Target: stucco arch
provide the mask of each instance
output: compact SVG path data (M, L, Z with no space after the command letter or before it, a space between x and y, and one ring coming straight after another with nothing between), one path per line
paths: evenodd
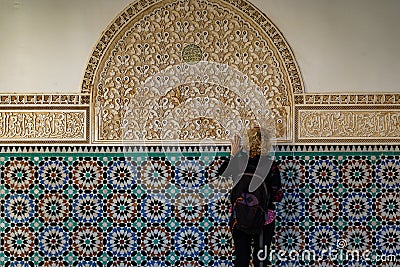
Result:
M253 124L273 124L278 141L287 142L293 141L293 108L296 95L303 95L303 86L300 73L292 52L284 37L268 18L247 1L233 0L138 0L129 5L106 29L95 47L86 69L81 92L85 94L90 93L93 98L95 142L109 142L146 140L150 135L152 140L180 139L184 136L207 136L207 134L191 135L182 135L178 132L169 136L151 136L152 128L142 128L143 125L151 125L150 121L154 119L151 113L160 109L159 99L168 99L168 92L184 85L193 91L197 83L218 85L237 97L237 101L242 101L255 116ZM214 86L209 86L202 93L204 97L213 99L207 103L218 103L227 110L232 109L237 112L236 107L226 103L227 99L213 93ZM209 125L218 125L226 133L233 133L231 120L219 120L226 125L211 123ZM194 118L185 118L186 122L197 120L193 111L187 115ZM191 98L199 95L185 95L184 100L193 103ZM226 138L226 135L217 135L214 139ZM171 126L178 121L165 121ZM205 119L197 114L199 122ZM265 109L269 109L269 114L265 115Z

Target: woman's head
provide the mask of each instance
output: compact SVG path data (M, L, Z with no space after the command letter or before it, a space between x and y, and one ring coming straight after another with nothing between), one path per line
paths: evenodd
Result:
M268 155L270 151L271 146L270 139L268 132L261 128L256 126L248 130L247 132L249 144L249 156L252 157L260 155Z

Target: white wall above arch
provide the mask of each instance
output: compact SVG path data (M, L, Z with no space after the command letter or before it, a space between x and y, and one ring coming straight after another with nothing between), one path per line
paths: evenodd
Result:
M398 50L400 43L400 31L398 27L400 20L398 13L400 9L400 0L385 0L381 1L369 0L249 0L258 7L275 23L291 46L300 67L306 93L365 92L400 92L400 54Z

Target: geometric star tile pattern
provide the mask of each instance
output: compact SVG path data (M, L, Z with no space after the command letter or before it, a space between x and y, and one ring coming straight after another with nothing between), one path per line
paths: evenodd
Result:
M232 246L230 233L227 225L229 213L229 180L216 175L218 168L229 154L225 152L201 153L188 152L170 153L153 152L124 154L110 151L99 153L22 153L18 155L6 153L0 155L1 182L0 187L0 266L232 266ZM277 266L397 266L391 255L400 255L400 224L397 219L400 212L400 153L381 154L377 152L359 153L276 152L282 175L284 198L277 206L277 221L272 260ZM349 256L349 252L367 252L358 258Z
M400 225L398 218L400 211L400 159L398 153L385 154L370 152L357 152L307 153L302 152L289 155L280 154L279 158L285 192L283 201L277 204L278 220L274 245L274 250L282 250L285 256L279 257L275 254L275 263L281 266L397 266L400 259Z

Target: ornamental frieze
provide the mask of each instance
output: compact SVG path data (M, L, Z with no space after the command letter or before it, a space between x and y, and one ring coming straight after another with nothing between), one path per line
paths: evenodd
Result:
M400 142L400 106L331 106L327 107L319 106L300 106L296 108L295 118L296 116L296 141L301 143L330 142L357 143L374 142Z
M90 105L90 95L79 94L47 95L49 94L32 94L22 95L0 94L0 105L60 105Z
M66 143L72 142L77 143L84 143L88 142L88 117L89 115L88 108L78 108L74 109L63 110L51 109L29 109L25 110L17 109L0 109L0 142L7 143Z
M301 99L305 99L305 102L302 101L296 104L319 105L344 105L342 104L349 105L355 105L372 104L370 105L385 104L394 105L400 103L400 94L305 94Z

